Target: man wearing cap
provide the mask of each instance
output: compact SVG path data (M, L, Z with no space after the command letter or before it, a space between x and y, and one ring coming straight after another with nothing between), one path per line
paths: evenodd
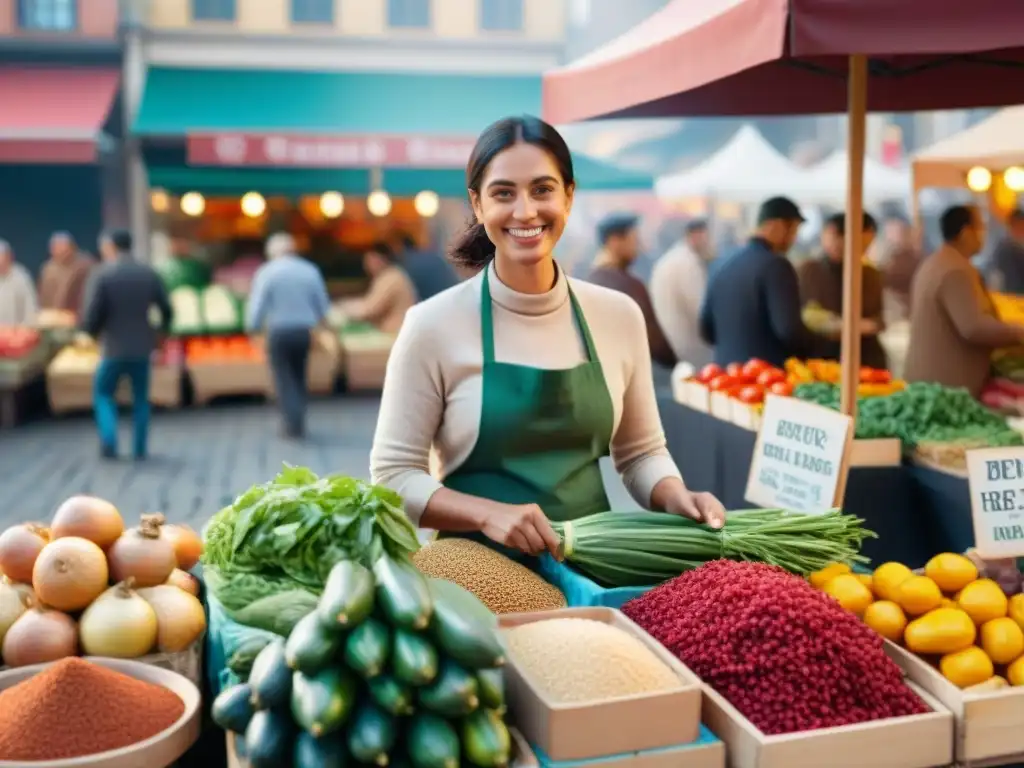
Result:
M794 243L804 218L794 201L784 197L775 197L764 202L758 212L756 232L747 245L714 265L710 272L708 286L700 315L700 333L704 341L715 348L714 361L721 365L758 358L781 367L788 357L813 357L816 345L815 337L804 324L801 315L799 287L796 272L786 255Z
M601 249L594 262L593 268L587 280L592 283L624 293L629 296L639 305L645 319L649 349L653 361L663 366L672 367L677 361L676 357L656 319L649 295L642 281L629 273L629 269L639 256L640 247L636 216L626 213L610 214L599 223L597 232Z
M683 239L666 252L655 264L649 285L652 304L658 322L678 359L700 367L712 361L714 352L699 336L699 314L707 285L708 269L712 256L706 221L699 219L687 223Z

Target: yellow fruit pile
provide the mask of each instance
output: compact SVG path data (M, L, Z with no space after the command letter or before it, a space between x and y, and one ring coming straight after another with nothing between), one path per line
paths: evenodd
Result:
M952 553L942 553L929 560L922 575L915 574L905 565L894 562L883 563L870 575L852 573L848 565L835 563L809 575L810 584L836 599L845 608L858 615L879 634L917 654L934 658L942 674L961 689L982 686L986 689L1024 685L1024 593L1008 599L997 582L979 576L978 569L968 557Z

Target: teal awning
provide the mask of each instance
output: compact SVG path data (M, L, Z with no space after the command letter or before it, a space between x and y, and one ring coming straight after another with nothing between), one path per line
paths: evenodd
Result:
M132 129L141 136L183 136L189 133L228 131L248 133L289 131L317 134L412 134L442 136L474 136L490 123L509 115L541 113L541 77L535 76L470 75L213 69L179 69L152 67L148 72L142 102Z

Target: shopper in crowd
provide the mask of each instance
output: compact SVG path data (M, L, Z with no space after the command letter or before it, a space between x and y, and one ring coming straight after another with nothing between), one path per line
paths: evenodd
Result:
M60 310L70 312L77 316L82 310L82 303L86 284L90 271L95 265L95 261L87 255L80 252L72 236L66 232L58 232L51 236L49 245L50 257L44 264L39 279L39 304L42 309Z
M1007 233L999 242L995 248L991 258L991 265L989 277L989 286L994 290L1017 295L1024 295L1024 210L1016 209L1010 213L1006 223Z
M407 274L399 265L398 259L388 243L378 242L365 253L363 261L364 269L370 278L369 288L362 297L341 302L341 310L348 320L370 323L377 329L385 333L398 333L407 312L417 301L416 290Z
M312 341L312 332L316 327L326 325L330 303L325 281L319 269L312 263L299 256L294 238L286 233L275 233L267 239L265 250L268 261L259 268L254 277L247 310L246 326L250 333L266 332L266 348L283 423L282 434L289 439L301 439L305 433L305 421L308 398L307 367Z
M649 285L651 299L656 319L678 359L700 367L712 361L714 352L701 338L699 330L700 307L707 287L708 271L713 254L710 244L707 222L701 218L686 223L683 238L669 249L655 264Z
M911 283L915 272L921 262L921 253L915 242L914 234L909 222L900 217L890 217L884 224L881 241L876 249L878 254L877 265L882 272L885 291L884 299L887 305L886 317L893 319L904 319L909 313Z
M422 527L480 540L514 553L558 552L560 542L548 521L573 519L610 508L598 460L610 453L627 489L640 505L721 526L725 509L711 494L688 491L667 450L652 383L644 319L636 303L621 293L565 277L552 254L565 229L575 189L571 152L556 129L534 117L502 119L485 130L471 153L466 180L476 221L452 244L452 258L478 269L476 276L411 310L391 352L370 460L372 480L398 491L411 520ZM430 474L431 447L439 454L439 475Z
M841 320L843 309L843 267L845 248L845 214L839 213L826 220L821 233L821 256L802 263L798 271L802 307L814 306L830 313L834 319L833 326L815 330L822 337L819 343L820 355L828 359L839 360L841 351ZM861 340L861 365L886 370L888 363L878 335L884 329L883 312L883 279L879 270L862 258L862 319L860 324ZM866 252L877 229L874 218L864 213L862 244Z
M36 290L29 272L20 264L15 261L13 249L7 241L0 239L0 326L23 326L32 324L36 320L37 308Z
M102 236L99 244L104 263L95 269L89 280L82 313L81 329L100 342L102 358L94 377L94 411L99 434L101 455L106 458L117 457L117 406L115 395L121 379L128 378L132 394L133 452L135 459L141 460L147 457L150 413L149 394L151 358L159 343L158 329L151 325L150 312L155 305L160 313L159 333L167 334L171 326L173 312L163 283L155 270L133 258L131 234L118 230Z
M640 254L640 242L637 227L638 219L635 215L626 213L614 213L607 216L598 224L597 233L601 248L594 262L594 266L587 278L592 283L624 293L632 298L640 308L644 318L649 348L652 360L659 365L670 368L676 364L677 359L656 318L647 289L642 281L630 273L630 269Z
M775 197L764 202L758 212L756 233L747 244L731 255L715 262L710 271L708 285L699 320L702 340L714 347L714 361L721 365L758 358L780 367L788 357L812 357L816 348L815 336L804 324L801 313L799 287L795 269L786 256L796 240L798 231L804 219L797 205L786 197Z
M459 278L451 264L439 253L431 249L420 248L416 241L411 235L403 234L400 238L402 249L399 262L413 285L419 301L426 300L458 283Z
M989 376L992 352L997 349L1024 343L1024 326L999 321L981 276L970 260L983 248L985 231L982 216L977 206L953 206L943 213L940 224L944 246L923 261L914 278L911 296L910 339L904 375L907 380L937 382L950 387L964 387L977 397Z

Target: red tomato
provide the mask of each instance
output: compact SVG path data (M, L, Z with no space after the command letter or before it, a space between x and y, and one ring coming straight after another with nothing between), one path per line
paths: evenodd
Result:
M720 375L709 382L708 387L713 391L726 391L735 386L736 381L733 377L726 375Z
M755 404L762 403L764 399L764 390L758 386L748 386L739 391L738 399L743 402L749 404Z
M769 368L762 371L757 378L757 384L763 388L767 389L777 382L786 380L786 376L785 372L774 368Z
M725 371L726 375L727 375L734 379L740 379L744 376L742 364L735 362L727 365Z
M764 371L772 367L769 364L762 360L755 358L753 358L746 363L743 367L743 375L750 380L756 380L760 375Z
M793 384L787 381L783 380L772 383L769 389L772 394L784 396L791 396L793 391Z
M860 370L859 379L861 383L885 384L892 382L892 376L889 371L880 369L875 369L868 367L862 367Z
M713 363L705 366L699 371L696 377L696 380L702 383L706 384L724 373L723 369L719 366Z

